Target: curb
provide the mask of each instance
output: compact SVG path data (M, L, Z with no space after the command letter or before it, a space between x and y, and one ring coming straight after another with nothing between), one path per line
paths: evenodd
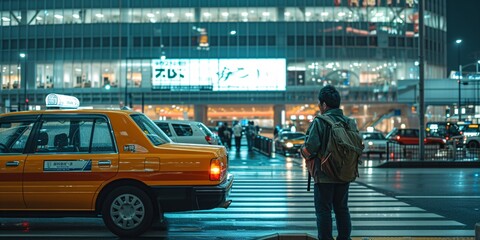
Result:
M273 234L263 237L262 237L257 240L316 240L317 238L312 236L308 234Z
M381 168L479 168L480 166L480 161L467 161L463 162L447 161L404 161L402 162L386 162L381 164L376 167Z

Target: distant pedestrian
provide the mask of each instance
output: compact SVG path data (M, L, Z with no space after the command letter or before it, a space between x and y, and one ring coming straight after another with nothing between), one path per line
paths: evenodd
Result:
M243 129L240 123L241 122L237 122L233 127L233 134L235 138L235 146L237 151L240 151L241 144L241 140L243 133Z
M218 135L221 141L221 144L224 145L226 144L224 133L226 128L224 124L225 123L220 123L220 126L218 128Z
M275 138L277 137L279 132L280 132L281 127L277 125L274 129L274 133L273 131L274 135L274 139Z
M254 144L257 133L256 128L253 121L249 121L246 130L246 134L248 149L248 151L253 151Z
M232 129L228 126L228 123L224 123L224 128L225 126L224 132L223 130L224 142L225 144L228 149L231 149L232 145L232 137L233 133Z

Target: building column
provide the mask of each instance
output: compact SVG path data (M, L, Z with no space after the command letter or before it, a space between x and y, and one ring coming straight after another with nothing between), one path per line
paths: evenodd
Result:
M278 104L273 106L274 118L273 117L274 122L274 126L272 127L281 126L283 129L283 124L285 124L286 118L285 120L286 114L285 109L286 109L285 105L281 104ZM283 120L282 118L283 116Z
M194 120L200 122L207 124L208 118L208 106L203 104L198 104L200 105L194 105Z

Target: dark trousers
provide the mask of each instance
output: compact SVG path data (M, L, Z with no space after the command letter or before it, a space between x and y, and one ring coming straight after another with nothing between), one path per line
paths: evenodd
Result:
M314 198L318 232L318 240L333 240L332 229L332 208L335 213L335 216L338 234L337 240L349 240L351 232L351 220L348 205L348 195L349 183L316 183L314 187Z
M240 150L241 144L241 140L242 136L235 136L235 142L236 150Z
M228 149L231 149L232 147L232 143L231 139L232 141L231 137L229 138L226 137L225 139L226 143L226 147L227 145Z

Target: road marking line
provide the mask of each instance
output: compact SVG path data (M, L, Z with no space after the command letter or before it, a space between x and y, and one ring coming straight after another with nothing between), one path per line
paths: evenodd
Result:
M456 199L461 198L459 199L468 198L480 199L480 196L396 196L396 198L425 198L423 199L434 198L438 199L441 198L452 199Z

